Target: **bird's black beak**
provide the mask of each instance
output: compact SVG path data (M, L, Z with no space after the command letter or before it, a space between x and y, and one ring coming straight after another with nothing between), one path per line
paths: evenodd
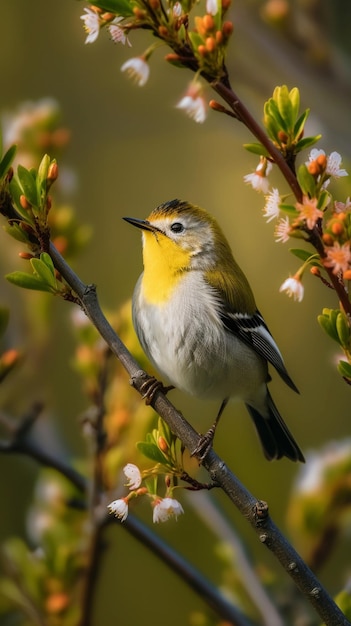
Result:
M153 232L159 232L159 229L146 220L144 220L136 218L127 217L123 217L124 220L133 225L143 230L145 230Z

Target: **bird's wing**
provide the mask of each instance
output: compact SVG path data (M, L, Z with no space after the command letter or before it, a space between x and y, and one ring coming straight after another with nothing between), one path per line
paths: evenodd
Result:
M244 314L236 312L220 311L221 321L226 329L237 336L254 349L256 352L273 365L279 374L289 387L298 392L298 390L288 373L284 364L282 356L261 314L257 311L253 314Z

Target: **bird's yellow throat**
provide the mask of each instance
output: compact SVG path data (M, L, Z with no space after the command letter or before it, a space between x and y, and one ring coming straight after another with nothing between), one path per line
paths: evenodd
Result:
M190 261L190 253L174 242L162 233L156 233L144 231L143 236L143 252L144 272L142 286L145 299L150 303L160 305L166 303L171 296L173 291L182 277L183 272L189 267Z

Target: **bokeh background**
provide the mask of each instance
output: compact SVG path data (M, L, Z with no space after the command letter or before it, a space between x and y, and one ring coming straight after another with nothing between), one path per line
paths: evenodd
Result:
M0 40L1 110L4 115L24 101L55 97L61 108L63 125L70 130L71 140L64 156L64 166L73 173L68 201L74 205L79 220L92 228L91 241L74 264L83 281L96 283L102 305L112 312L129 298L141 269L140 235L121 220L122 216L146 217L158 203L177 197L203 206L217 217L254 289L258 304L285 357L289 371L302 395L292 394L275 375L271 392L304 452L350 435L350 390L335 371L335 348L315 320L323 306L336 306L333 294L311 277L305 276L305 299L299 305L278 292L280 284L299 266L286 245L274 243L273 226L262 219L262 197L243 184L243 176L256 168L256 159L241 147L251 139L246 130L230 118L210 112L204 125L197 125L174 107L192 76L163 62L163 49L152 55L150 80L143 89L136 87L119 71L124 59L142 53L149 41L141 33L131 37L132 49L112 44L103 32L94 45L84 45L85 36L80 18L86 4L73 0L48 1L2 0L0 8ZM321 148L341 152L346 169L350 169L350 45L349 28L351 9L344 1L308 0L271 2L236 0L230 12L236 28L227 60L233 87L260 120L263 104L278 83L301 88L302 106L313 109L308 125L309 134L322 132ZM85 452L78 416L87 406L78 375L70 367L73 350L69 304L52 302L51 340L44 356L38 347L40 324L36 293L22 294L0 278L0 304L11 308L11 321L7 337L8 344L24 347L27 352L19 384L9 379L2 392L4 408L18 416L35 399L44 400L53 445L77 458ZM96 623L128 625L165 623L165 610L168 625L187 623L189 611L202 607L201 601L149 553L119 528L110 533L111 544L100 584ZM229 406L216 438L216 449L255 496L269 502L271 513L284 530L289 488L300 469L287 461L269 464L264 459L244 408ZM0 457L1 542L13 534L25 532L25 510L32 496L37 467L30 459ZM213 581L218 582L218 567L211 545L211 534L190 511L182 520L157 529L171 544L176 546ZM220 494L215 496L235 527L242 535L250 552L271 568L279 568L238 514ZM199 430L207 429L217 407L190 400L175 392L171 398ZM320 578L334 592L340 587L350 541L346 536ZM1 274L24 267L14 246L0 233ZM36 337L28 337L24 311L36 317ZM170 611L176 594L183 599ZM278 173L271 178L276 185L282 185ZM346 181L341 201L349 194Z

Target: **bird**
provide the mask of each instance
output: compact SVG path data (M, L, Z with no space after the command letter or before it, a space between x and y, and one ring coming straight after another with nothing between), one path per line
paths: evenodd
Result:
M252 290L246 277L235 260L228 241L214 217L204 209L183 200L176 199L162 203L154 209L146 219L123 217L125 221L142 230L143 270L136 284L132 299L132 321L142 348L156 370L176 388L193 396L220 401L220 407L215 421L193 452L202 461L212 447L214 435L221 416L230 398L243 401L252 419L260 440L265 457L270 460L286 457L290 460L304 462L304 456L276 407L268 388L271 377L268 370L268 364L272 365L286 384L298 394L298 390L288 373L281 354L262 316L257 308Z

